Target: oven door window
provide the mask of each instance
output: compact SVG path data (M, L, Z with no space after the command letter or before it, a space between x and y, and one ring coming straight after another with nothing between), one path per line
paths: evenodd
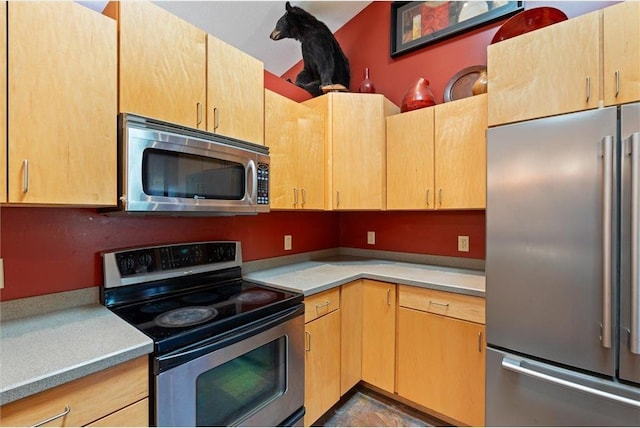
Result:
M286 336L277 339L199 375L196 382L196 426L232 426L236 425L286 392Z
M195 199L233 200L242 200L245 195L245 169L242 164L222 159L157 149L146 149L143 154L142 173L144 193L151 196L158 196Z

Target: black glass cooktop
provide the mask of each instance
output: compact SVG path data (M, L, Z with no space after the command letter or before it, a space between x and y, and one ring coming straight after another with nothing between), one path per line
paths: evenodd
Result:
M198 287L187 292L170 294L159 298L149 298L135 304L126 304L111 308L115 313L146 334L154 340L156 353L163 353L213 337L286 309L302 302L303 296L299 293L293 293L242 280L237 280L222 284Z

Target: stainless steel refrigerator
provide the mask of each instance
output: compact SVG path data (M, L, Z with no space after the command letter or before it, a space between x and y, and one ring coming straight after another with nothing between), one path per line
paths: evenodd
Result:
M488 129L487 165L486 320L487 348L486 369L486 425L492 426L640 426L640 295L638 291L640 159L640 104L574 113Z

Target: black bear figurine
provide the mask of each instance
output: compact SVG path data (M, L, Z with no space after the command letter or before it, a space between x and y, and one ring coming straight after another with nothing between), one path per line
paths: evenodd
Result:
M285 6L286 12L277 22L275 28L269 37L274 40L279 40L285 38L291 38L300 41L303 61L303 70L297 75L295 84L311 93L314 97L330 91L347 91L350 83L350 71L348 59L344 54L337 41L327 26L312 15L299 7L293 6L287 1Z

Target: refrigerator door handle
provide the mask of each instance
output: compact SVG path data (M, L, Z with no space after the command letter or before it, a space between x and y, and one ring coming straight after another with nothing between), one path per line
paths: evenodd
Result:
M601 342L603 348L611 348L611 291L612 269L612 243L613 187L613 164L614 136L605 136L602 141L603 145L603 220L602 224L603 230L603 270L602 287L603 297Z
M638 313L640 309L639 276L639 259L640 254L639 239L639 218L640 210L639 191L638 187L640 176L640 132L631 135L630 139L631 169L631 275L631 315L630 338L630 352L636 354L640 354L640 321Z
M506 356L502 359L502 368L540 380L548 382L571 389L582 391L582 392L624 404L635 407L640 408L640 401L631 399L594 388L543 373L527 368L521 366L522 360Z

